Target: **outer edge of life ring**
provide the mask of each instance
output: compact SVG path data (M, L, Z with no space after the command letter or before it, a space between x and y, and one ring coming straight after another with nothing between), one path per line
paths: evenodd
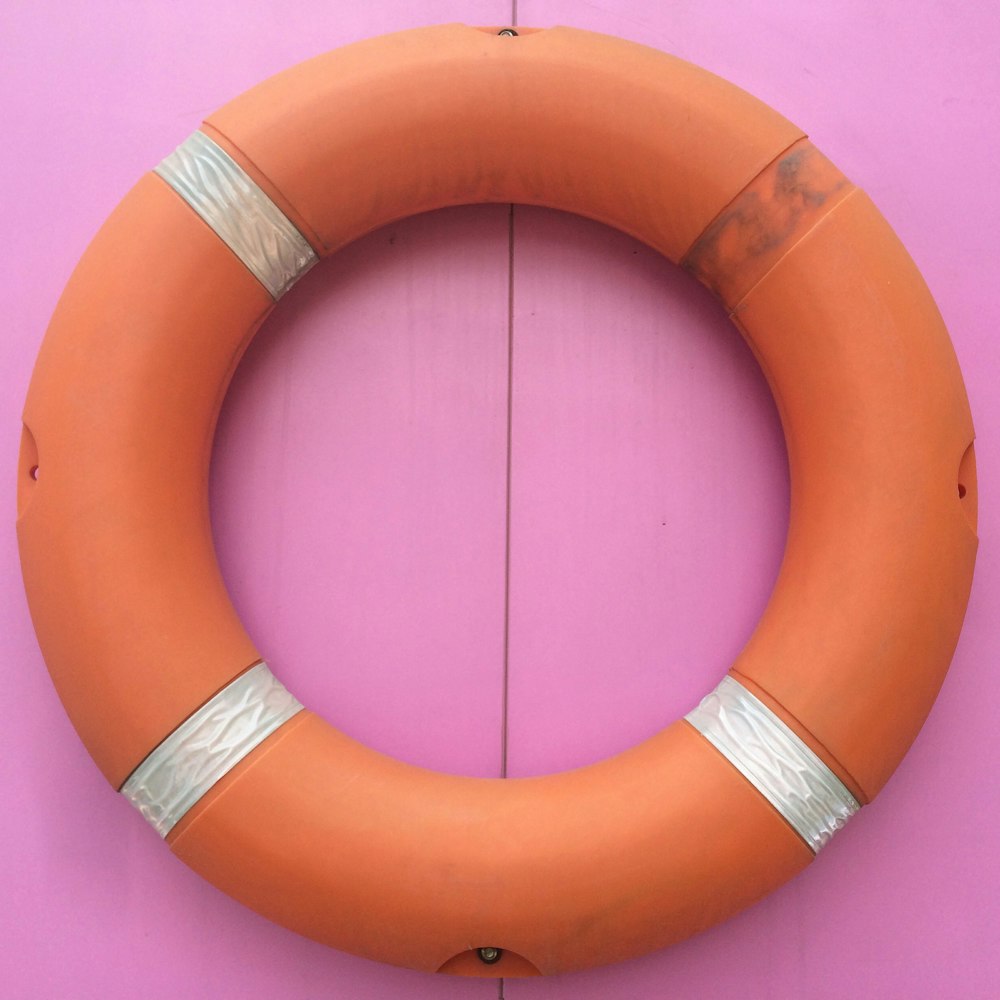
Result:
M549 974L610 962L668 945L728 917L792 877L891 776L930 709L956 646L973 574L977 498L971 414L947 331L916 268L876 208L796 128L760 102L707 72L644 46L568 28L506 32L449 25L376 38L326 54L276 76L226 105L129 193L98 233L67 285L41 348L26 402L18 482L18 532L26 591L43 655L68 713L94 760L189 865L231 895L280 923L343 950L418 969L493 976ZM451 204L525 202L576 212L632 233L689 270L723 301L757 356L776 396L788 444L793 508L780 577L758 628L721 684L684 718L626 753L572 772L515 781L455 778L404 765L358 744L305 710L268 670L233 611L215 560L208 517L207 472L216 417L233 368L274 302L321 256L394 219Z

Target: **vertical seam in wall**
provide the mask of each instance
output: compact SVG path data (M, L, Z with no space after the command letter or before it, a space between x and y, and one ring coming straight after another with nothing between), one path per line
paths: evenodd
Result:
M513 360L514 342L513 338L514 272L514 206L510 204L508 214L508 275L507 362L506 435L505 477L505 536L504 569L503 654L501 712L501 760L500 777L507 778L510 620L511 565L512 434L513 418Z
M506 467L504 615L502 716L501 751L501 778L507 778L509 676L509 645L511 538L512 411L513 407L514 293L514 216L515 206L510 204L508 220L508 321ZM511 27L517 27L517 0L511 0ZM505 1000L505 982L502 976L498 981L498 1000Z

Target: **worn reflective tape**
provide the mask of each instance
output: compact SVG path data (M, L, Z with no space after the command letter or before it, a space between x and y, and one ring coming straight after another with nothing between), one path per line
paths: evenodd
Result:
M284 687L263 662L245 672L215 695L159 744L140 764L123 785L121 791L164 838L173 827L221 778L271 734L304 708Z
M216 233L265 287L275 300L319 260L311 246L294 225L265 193L222 148L201 132L195 132L156 167L154 172L167 182Z
M737 768L778 811L813 851L818 852L860 807L860 803L832 771L781 719L737 681L728 676L685 718Z

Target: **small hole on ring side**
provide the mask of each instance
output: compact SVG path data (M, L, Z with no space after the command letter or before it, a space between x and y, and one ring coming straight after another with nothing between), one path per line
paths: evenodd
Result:
M32 480L37 481L39 477L39 469L38 465L33 465L29 471L29 475Z
M957 487L959 499L964 499L966 495L967 491L965 485L960 482Z

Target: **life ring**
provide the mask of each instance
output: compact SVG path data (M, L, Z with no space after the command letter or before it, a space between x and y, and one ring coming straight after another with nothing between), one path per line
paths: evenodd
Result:
M977 552L973 428L960 371L940 316L915 266L873 204L780 115L719 78L656 50L570 28L506 31L452 25L414 30L351 45L277 75L221 109L130 192L101 229L70 279L42 345L25 405L18 488L18 532L26 590L43 654L70 718L106 778L132 800L186 863L228 893L278 922L340 949L416 969L503 976L574 970L661 948L726 918L796 874L893 772L929 711L957 643ZM358 744L310 713L269 673L231 606L212 551L206 486L213 428L228 381L247 343L283 292L318 259L388 221L444 206L480 202L524 202L580 213L636 235L713 288L754 350L775 394L787 439L792 505L786 552L774 593L755 633L719 687L685 718L620 756L568 773L518 780L460 779L404 765Z

